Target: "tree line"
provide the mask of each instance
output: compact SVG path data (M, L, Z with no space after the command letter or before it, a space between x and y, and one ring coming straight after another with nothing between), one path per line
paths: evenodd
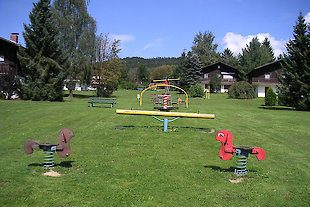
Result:
M137 85L148 85L151 80L167 77L180 78L179 85L187 89L198 83L201 76L203 67L218 62L223 62L238 69L241 73L239 80L247 80L246 74L257 67L275 60L273 49L267 37L262 43L255 37L236 57L228 47L222 53L218 51L218 45L215 41L215 35L210 31L200 32L196 34L190 51L181 53L180 57L172 58L155 58L147 59L136 57L120 59L118 55L120 51L120 40L111 40L108 34L96 35L96 22L88 13L87 8L89 1L81 0L55 0L52 5L50 0L39 0L29 15L30 25L24 25L25 30L23 34L26 46L19 49L18 56L21 65L19 73L24 79L24 84L18 84L17 91L21 99L38 100L62 101L64 80L66 79L69 86L74 85L76 81L87 84L93 83L96 87L98 96L109 96L120 86L127 88ZM294 39L289 41L287 48L288 53L280 57L284 59L283 69L286 75L280 79L282 84L281 93L286 103L295 107L309 108L310 97L309 92L309 58L309 27L301 13L294 29ZM73 88L69 87L71 96Z

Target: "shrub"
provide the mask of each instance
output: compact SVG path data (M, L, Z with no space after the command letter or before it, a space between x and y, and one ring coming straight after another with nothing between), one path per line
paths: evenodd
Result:
M241 82L234 83L228 90L228 98L241 99L249 99L256 98L256 95L254 87L252 85L245 81L239 81Z
M213 76L211 79L209 85L210 83L210 89L212 92L216 92L220 90L221 88L221 78L216 76Z
M194 84L196 85L192 85L189 89L189 91L188 91L190 96L193 97L203 97L204 93L204 90L201 84Z
M272 106L276 105L277 100L277 96L272 89L272 88L269 87L266 93L265 98L265 105L268 106Z
M1 90L0 92L0 99L5 99L5 96L3 92Z
M111 97L113 92L116 90L117 90L118 86L118 82L117 81L115 82L111 82L108 84L99 84L97 87L97 96L100 97Z

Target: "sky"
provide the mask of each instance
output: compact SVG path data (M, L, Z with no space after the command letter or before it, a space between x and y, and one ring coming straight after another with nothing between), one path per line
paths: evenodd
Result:
M236 56L256 35L262 42L266 36L270 41L276 56L285 52L285 45L289 39L293 39L293 30L301 11L307 22L310 22L310 0L90 0L88 7L88 12L97 21L97 35L109 33L111 40L117 39L121 40L121 48L120 57L141 57L145 58L166 57L179 57L183 51L190 51L193 44L194 37L197 33L209 31L213 33L215 37L215 43L218 44L218 52L223 52L225 48L229 48ZM22 34L24 30L23 24L29 24L29 14L33 7L33 2L37 2L37 0L0 0L0 36L9 40L11 32L16 32L20 33L19 40L22 45L25 45Z

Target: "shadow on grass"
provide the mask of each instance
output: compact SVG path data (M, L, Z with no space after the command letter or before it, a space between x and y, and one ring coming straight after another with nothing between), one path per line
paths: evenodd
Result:
M64 161L57 164L54 164L55 167L59 166L62 167L67 168L71 168L72 166L71 162L72 163L75 161ZM45 164L41 163L42 164L37 163L33 163L28 165L30 167L39 166L41 167Z
M263 105L257 108L268 110L277 110L282 111L280 110L287 111L299 111L296 109L291 107L279 106L267 106Z
M209 168L215 171L224 172L235 172L235 168L237 167L232 167L228 168L224 169L226 168L222 168L217 166L204 166L204 168ZM255 170L246 170L249 172L258 172Z
M227 169L221 168L217 166L204 166L204 168L209 168L216 171L225 172L234 172L235 171L235 167L231 167Z
M85 98L96 97L94 95L88 94L75 94L74 93L73 98L82 98L87 99ZM65 94L64 97L69 98L69 94Z
M177 131L179 129L188 129L201 130L202 133L215 133L216 131L215 129L207 128L188 127L179 127L176 126L172 127L168 127L168 131ZM116 129L119 130L133 129L142 128L148 128L160 130L163 130L163 126L137 126L129 125L127 126L117 126Z

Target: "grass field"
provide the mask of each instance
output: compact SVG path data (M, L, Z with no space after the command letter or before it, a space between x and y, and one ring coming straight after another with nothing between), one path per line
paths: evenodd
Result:
M310 113L279 107L262 107L264 99L246 100L229 100L225 94L212 94L210 100L198 98L190 99L188 110L183 106L177 111L215 114L215 120L183 118L169 124L168 133L162 131L162 123L148 116L116 115L115 108L151 110L153 106L150 101L150 94L145 94L142 108L139 106L136 96L138 92L121 90L114 93L118 103L112 109L107 105L96 105L92 108L88 107L87 98L93 92L76 94L74 99L65 98L65 102L37 102L16 100L12 101L0 101L0 206L186 206L310 206ZM234 134L234 146L256 146L265 149L267 156L263 162L250 155L248 162L248 173L240 183L232 183L228 180L237 178L233 172L235 165L235 154L230 161L222 161L218 155L221 143L215 140L216 132L223 129L229 130ZM43 153L40 149L29 155L25 154L23 146L27 138L39 142L56 143L59 130L65 127L73 129L75 134L71 142L72 155L66 159L55 156L56 166L53 170L63 175L59 177L42 176L46 170L42 167Z

